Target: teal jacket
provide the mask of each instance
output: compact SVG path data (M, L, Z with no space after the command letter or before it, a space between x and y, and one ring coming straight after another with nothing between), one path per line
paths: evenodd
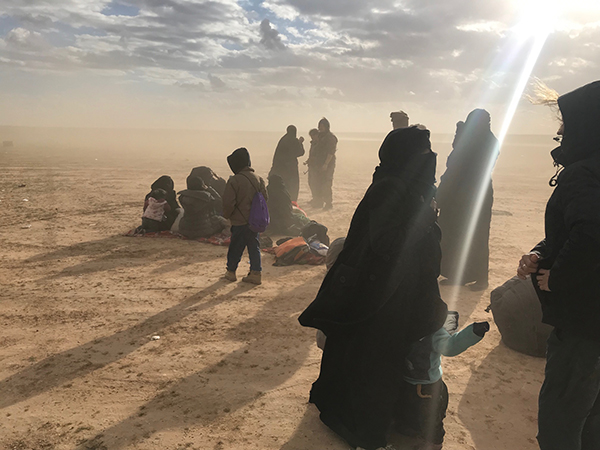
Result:
M446 328L442 328L433 334L425 337L418 341L412 344L406 362L406 372L405 381L411 384L433 384L442 378L441 356L456 356L480 341L483 337L476 335L473 330L473 323L459 332L452 334L447 331Z

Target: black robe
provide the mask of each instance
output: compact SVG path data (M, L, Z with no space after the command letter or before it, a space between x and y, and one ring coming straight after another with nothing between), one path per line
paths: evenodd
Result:
M442 255L441 274L459 285L475 281L484 283L488 282L490 224L492 215L493 193L491 174L488 169L494 165L498 155L498 142L489 128L489 122L486 128L473 129L468 120L466 124L459 122L452 152L447 159L447 168L441 179L436 198L440 212L438 222L442 231ZM478 209L478 195L484 190L483 202L479 211L479 216L472 235L468 234L472 220ZM471 245L465 259L466 263L461 277L461 256L466 245Z
M272 167L270 171L269 176L273 174L278 175L282 178L292 201L297 201L299 193L299 181L298 158L304 155L305 151L303 145L295 135L288 133L281 138L277 145L273 159Z
M417 132L406 129L393 131L385 140L380 153L382 164L375 173L374 180L355 212L342 252L324 280L316 298L299 318L300 324L322 330L327 336L319 378L313 385L309 399L321 410L321 420L350 444L370 450L386 445L386 436L399 395L409 343L436 331L444 324L448 309L440 297L437 280L440 260L439 231L435 221L436 215L429 203L432 197L435 167L435 153L404 158L406 163L418 162L411 170L389 169L387 149L407 152L406 142L393 139ZM423 178L423 172L430 172Z
M166 175L163 175L156 180L151 186L151 192L146 195L145 199L146 201L154 189L162 189L166 191L166 198L167 202L171 210L165 213L166 219L160 223L160 230L163 231L170 230L178 215L180 207L177 201L176 194L174 187L174 183L171 177Z
M281 177L273 174L269 178L269 183L267 188L268 194L268 207L270 218L270 224L268 228L269 232L277 234L288 234L294 222L293 210L290 195ZM299 227L297 231L299 232Z

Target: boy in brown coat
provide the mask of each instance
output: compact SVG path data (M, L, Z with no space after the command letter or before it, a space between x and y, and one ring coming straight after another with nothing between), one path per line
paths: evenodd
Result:
M228 180L223 197L223 216L231 221L231 240L227 257L227 270L224 278L230 281L237 281L236 271L244 251L247 246L250 260L250 273L242 281L261 285L261 256L259 244L259 234L251 230L249 226L249 221L253 198L257 192L261 192L266 201L268 197L264 180L255 174L251 166L250 156L247 148L239 148L226 158L234 175Z

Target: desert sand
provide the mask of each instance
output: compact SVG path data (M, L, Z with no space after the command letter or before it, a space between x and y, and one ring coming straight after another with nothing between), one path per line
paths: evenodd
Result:
M274 267L272 255L263 255L264 283L259 287L222 281L227 249L194 241L123 237L124 233L139 224L144 196L157 176L170 174L180 191L192 166L209 165L225 178L229 173L224 157L238 146L247 145L258 173L266 177L279 134L249 133L198 139L193 145L147 138L149 143L136 145L126 138L99 131L84 144L31 136L27 146L15 136L15 147L0 150L0 449L71 449L216 449L345 449L349 446L319 422L317 408L307 403L311 383L318 377L321 352L316 346L314 330L300 327L296 318L313 299L325 272L324 266ZM535 450L537 395L543 378L544 360L515 353L503 345L494 324L483 342L454 358L445 358L443 366L450 393L445 450ZM551 137L508 137L494 173L495 202L491 233L490 289L477 293L462 287L453 308L461 313L461 325L493 318L486 310L491 290L513 276L517 260L543 236L543 209L551 190L547 183L554 170L548 153L552 146ZM355 208L369 184L382 136L339 135L338 165L334 185L334 210L325 212L306 209L310 216L328 226L331 239L344 236ZM438 174L442 174L452 136L434 137L434 149L438 154ZM301 177L300 205L310 200L305 176ZM390 441L402 449L412 448L413 443L393 434ZM444 298L450 302L451 288L441 287ZM245 257L239 273L248 270Z

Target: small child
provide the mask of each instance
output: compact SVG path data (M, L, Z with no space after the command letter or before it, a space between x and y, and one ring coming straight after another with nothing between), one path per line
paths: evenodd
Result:
M438 450L442 448L445 432L443 424L448 404L448 392L447 387L442 379L441 356L456 356L481 340L490 327L488 322L473 323L458 333L458 313L450 310L445 325L435 333L425 337L411 345L406 362L406 368L404 380L404 388L396 412L396 427L401 434L420 437L424 439L425 443L421 450Z
M158 188L160 189L154 189L147 198L144 204L144 210L142 218L142 228L147 232L158 232L161 228L161 223L166 219L166 215L171 209L166 199L166 190Z
M223 216L231 222L231 239L227 256L227 268L224 278L232 282L237 280L236 271L245 249L247 247L250 260L250 273L241 279L244 282L261 285L261 255L259 241L259 234L251 229L249 225L253 199L256 193L260 192L267 201L268 196L264 180L255 173L251 166L250 156L247 148L239 148L226 158L234 175L227 181L223 198Z

